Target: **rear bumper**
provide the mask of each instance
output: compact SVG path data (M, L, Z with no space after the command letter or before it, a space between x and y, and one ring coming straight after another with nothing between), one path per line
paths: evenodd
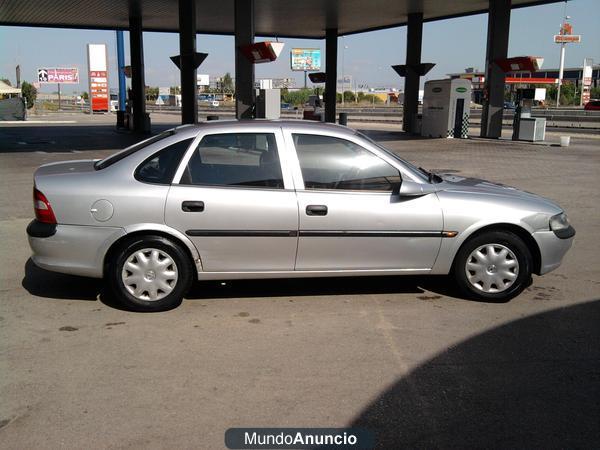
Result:
M112 244L125 234L123 228L68 225L54 225L42 224L34 220L27 228L28 240L33 253L31 259L38 266L44 269L57 272L99 278L103 277L103 269L104 257Z
M571 247L575 233L571 228L572 232L564 235L570 237L560 237L552 231L538 231L531 234L537 243L540 250L541 261L539 275L542 275L551 271L559 267L564 256Z

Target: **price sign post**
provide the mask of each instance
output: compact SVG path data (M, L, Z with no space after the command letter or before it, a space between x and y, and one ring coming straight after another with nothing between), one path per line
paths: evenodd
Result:
M561 88L564 69L565 51L565 45L568 43L581 43L581 35L572 35L572 25L566 21L571 18L569 16L565 16L565 20L562 25L560 29L560 33L558 35L554 35L554 42L561 44L560 60L559 73L559 78L558 82L557 93L556 106L559 107L560 101L560 92Z
M107 50L105 44L87 44L88 64L89 89L90 109L91 115L96 111L109 111L109 94L108 75Z

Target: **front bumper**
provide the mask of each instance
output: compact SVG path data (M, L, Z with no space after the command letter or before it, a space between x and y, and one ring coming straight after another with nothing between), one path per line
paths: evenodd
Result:
M563 257L572 246L575 230L571 227L568 233L563 233L561 238L553 231L547 230L534 232L532 235L538 245L540 251L541 261L539 275L542 275L551 271L559 267L562 262Z
M99 278L103 277L103 264L106 253L112 244L126 233L122 228L112 227L81 226L75 225L51 225L41 224L34 219L27 228L28 240L33 253L31 259L38 266L44 269L57 272Z

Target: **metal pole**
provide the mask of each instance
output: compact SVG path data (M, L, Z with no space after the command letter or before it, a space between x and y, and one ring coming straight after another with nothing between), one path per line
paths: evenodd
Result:
M182 124L194 124L198 122L197 89L197 75L196 66L194 62L194 56L196 52L196 4L195 0L179 0L179 33L181 96L182 101L181 112L181 118Z
M235 50L235 83L236 119L250 119L254 118L254 109L256 98L254 83L255 81L255 71L254 64L245 57L241 50L242 46L249 45L254 43L254 0L234 0L234 14L235 36L234 40Z
M342 77L342 81L341 88L342 94L341 103L342 107L343 107L345 103L344 94L345 84L344 65L344 60L345 50L346 46L344 44L342 47L342 62L341 60L342 69L341 73Z
M325 121L331 123L336 123L336 114L337 65L338 42L337 29L326 29L326 77L324 98L325 104Z
M124 38L122 30L117 30L116 33L117 50L118 68L118 72L119 92L118 96L119 104L119 111L125 111L126 107L126 80L124 71L125 67L124 44Z
M561 46L560 59L559 72L559 76L557 92L556 106L557 108L559 107L560 97L560 93L563 76L564 67L565 51L565 43L562 43Z
M58 110L61 110L61 96L60 83L57 83L58 89Z
M305 69L304 74L304 89L307 89L307 72Z

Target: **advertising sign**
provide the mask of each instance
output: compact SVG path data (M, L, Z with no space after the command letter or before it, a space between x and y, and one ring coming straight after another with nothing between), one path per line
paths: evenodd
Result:
M79 84L79 74L77 68L37 68L37 76L38 82L43 84L50 83Z
M105 44L87 44L88 65L90 104L91 111L109 111L109 92L108 75L107 52Z
M585 58L583 63L582 78L582 92L581 94L580 105L584 105L590 101L591 97L592 74L593 68L593 60L590 58Z
M290 53L291 57L291 71L317 71L321 70L321 50L316 48L293 48Z
M209 75L207 74L197 74L197 85L200 86L209 86L210 84Z
M581 41L581 35L554 35L554 42L557 43L580 43Z
M583 70L583 85L586 86L590 86L592 83L592 70L593 60L590 58L586 58L584 59Z

